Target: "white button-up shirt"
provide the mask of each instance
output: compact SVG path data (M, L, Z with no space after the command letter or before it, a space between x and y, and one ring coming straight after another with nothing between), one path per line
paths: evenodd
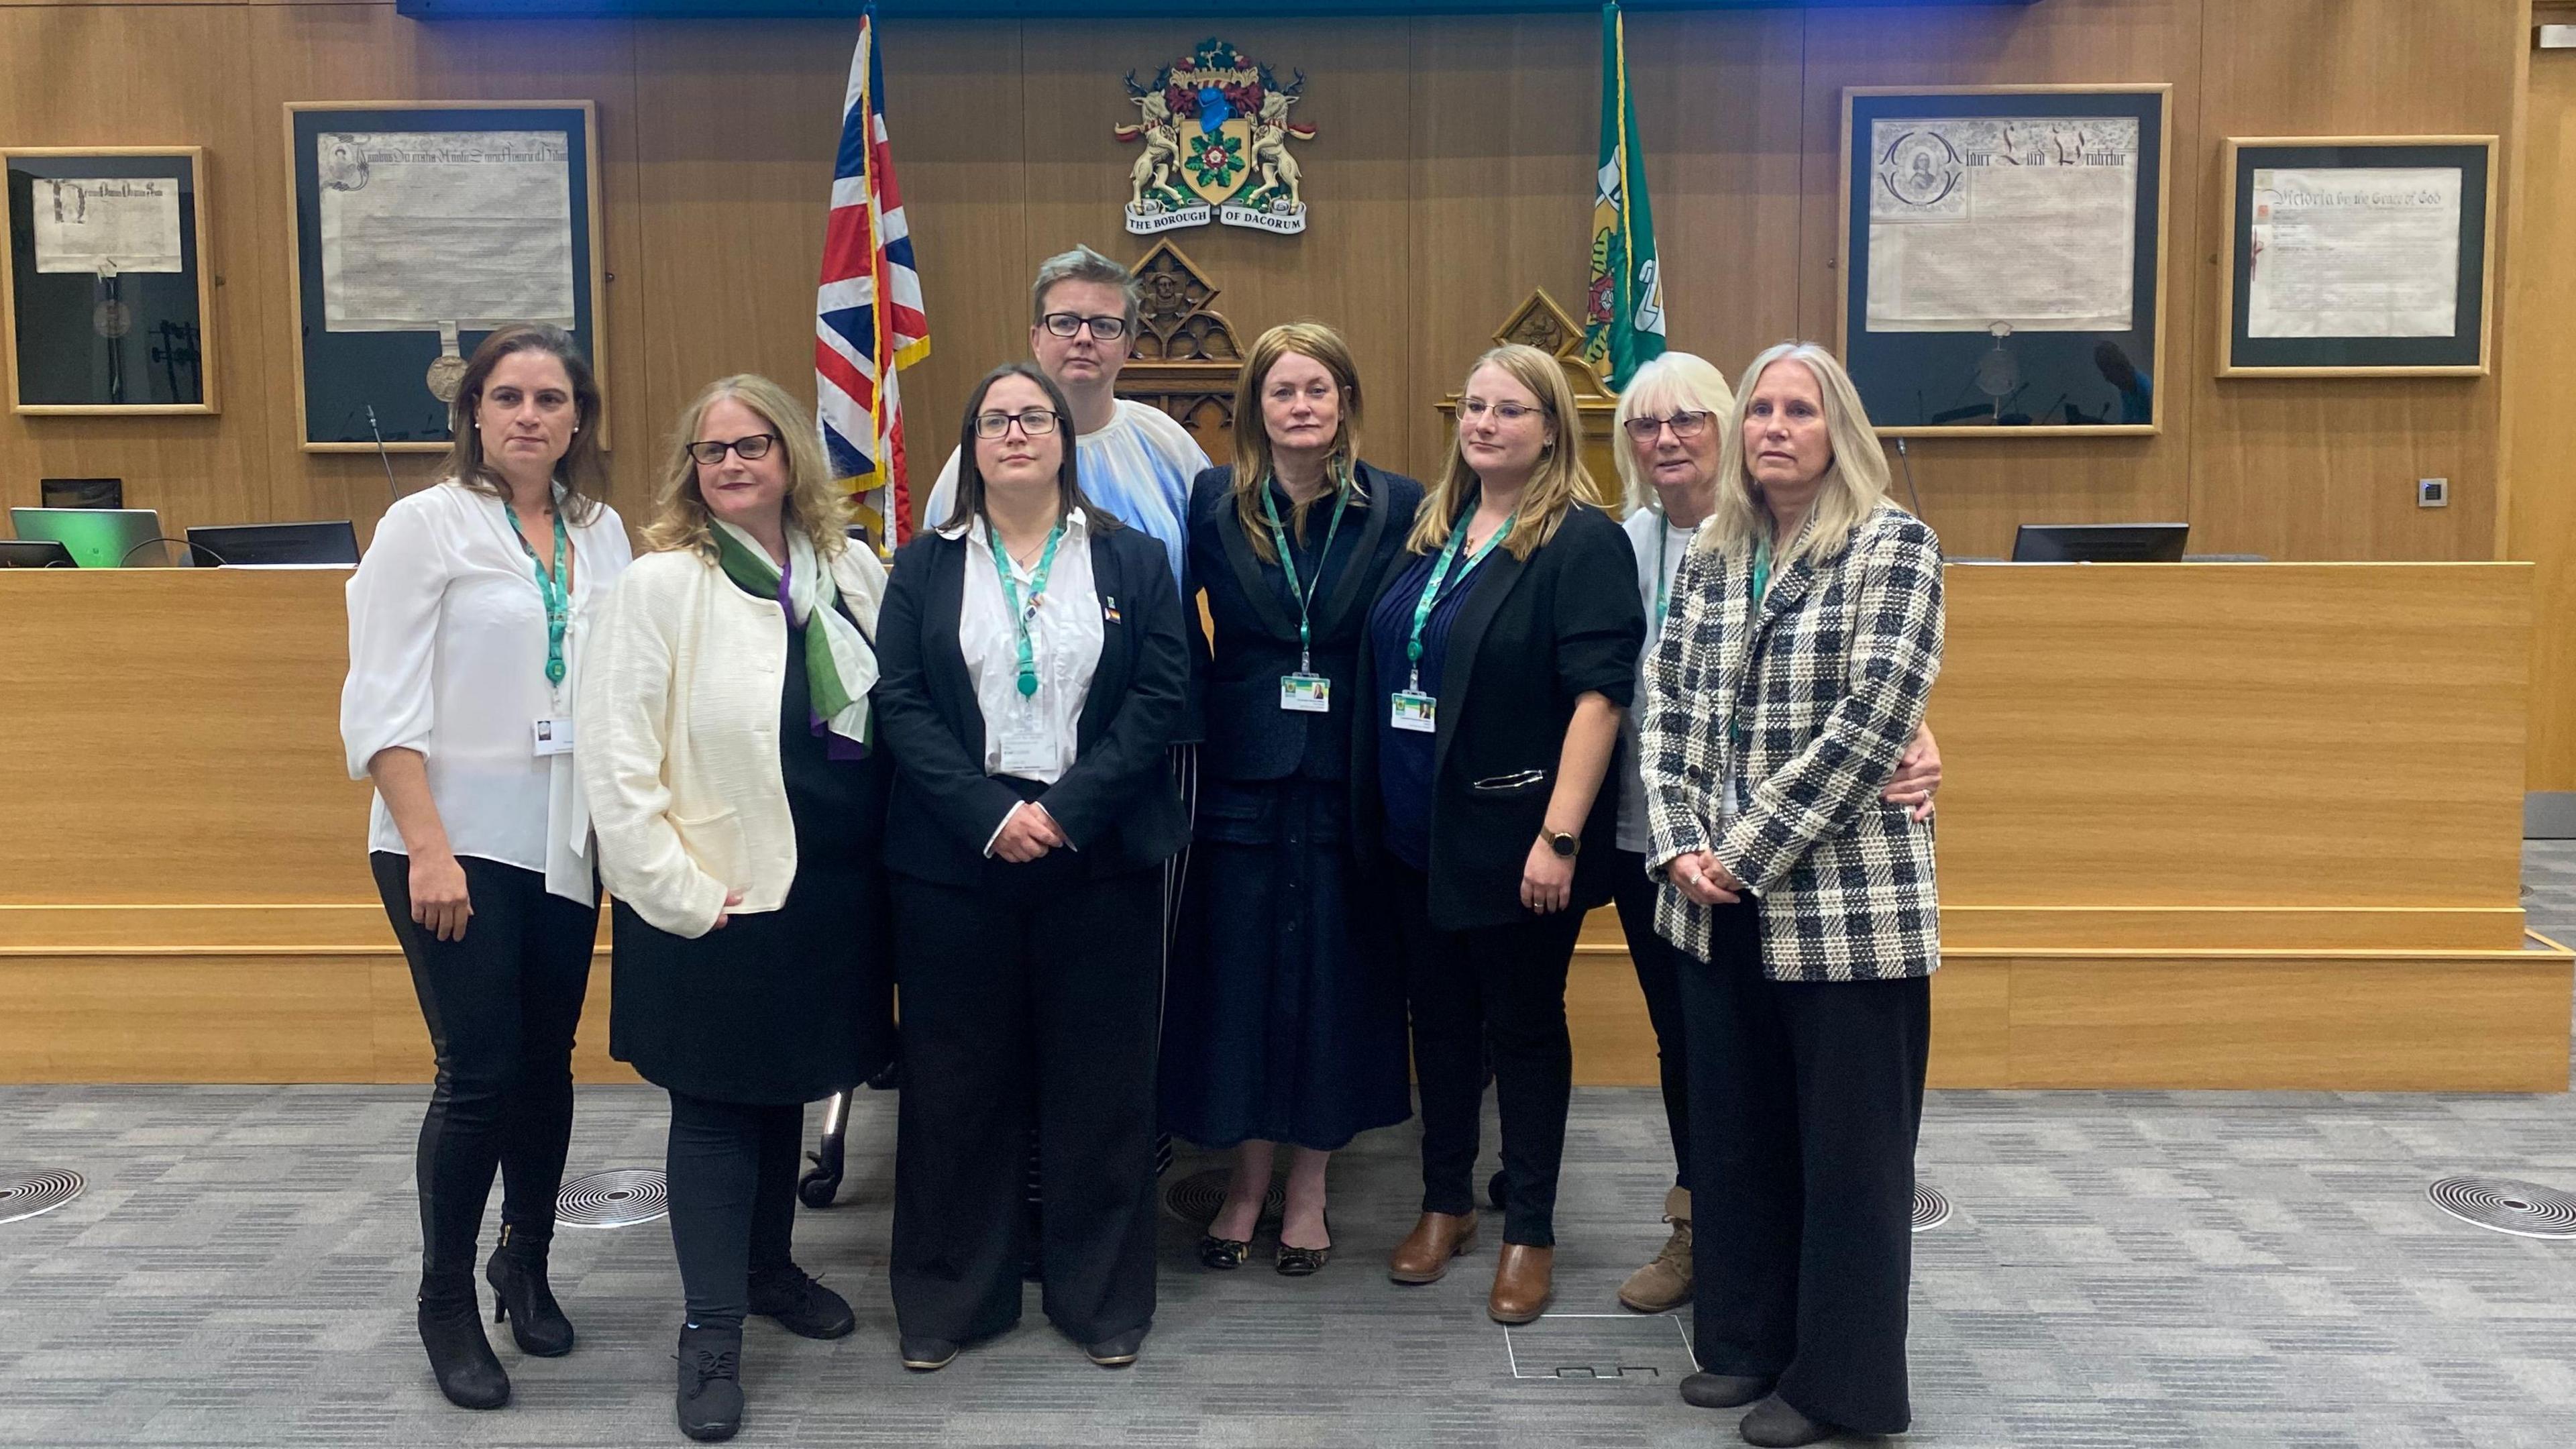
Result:
M1032 569L1013 562L1013 576L1030 623L1032 660L1040 682L1035 696L1023 697L1018 690L1017 640L982 518L971 520L963 529L966 546L958 639L985 724L984 767L988 775L1008 774L1046 784L1054 783L1076 760L1079 722L1105 641L1103 603L1096 595L1086 516L1079 508L1069 514L1044 595L1031 600ZM1046 741L1045 763L1003 770L1003 734L1032 728Z
M588 855L588 819L570 754L536 755L533 722L571 716L581 638L632 556L619 515L605 505L569 529L574 587L565 643L566 679L559 690L547 681L548 629L543 596L503 501L450 480L397 501L385 516L347 588L350 666L341 702L341 729L351 778L368 778L368 763L385 748L409 748L424 755L429 787L453 852L543 873L551 892L586 903L595 899ZM405 854L405 844L380 793L370 812L369 850ZM551 535L527 541L553 564Z

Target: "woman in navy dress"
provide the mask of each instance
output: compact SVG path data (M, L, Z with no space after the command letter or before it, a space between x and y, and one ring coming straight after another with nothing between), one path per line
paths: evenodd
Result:
M1230 1270L1246 1262L1280 1143L1292 1147L1276 1270L1295 1277L1321 1269L1332 1246L1325 1212L1328 1157L1362 1131L1403 1122L1410 1114L1402 975L1355 934L1348 830L1350 757L1356 707L1356 660L1372 599L1401 553L1423 493L1418 482L1359 462L1360 391L1347 343L1320 323L1275 326L1256 341L1237 382L1235 464L1198 475L1189 522L1189 578L1204 589L1213 647L1201 671L1206 717L1190 931L1168 989L1161 1088L1164 1121L1180 1137L1237 1151L1225 1200L1199 1248L1207 1267Z

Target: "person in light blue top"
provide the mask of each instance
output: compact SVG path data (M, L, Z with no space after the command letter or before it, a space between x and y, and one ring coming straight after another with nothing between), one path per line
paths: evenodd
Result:
M1063 390L1072 409L1078 466L1085 491L1099 508L1162 543L1184 598L1190 595L1186 553L1188 505L1194 480L1212 461L1181 424L1159 409L1115 396L1115 380L1130 354L1140 325L1141 289L1131 270L1085 245L1043 261L1032 285L1031 353L1042 371ZM952 451L931 492L922 517L936 520L950 516L956 495L959 457Z

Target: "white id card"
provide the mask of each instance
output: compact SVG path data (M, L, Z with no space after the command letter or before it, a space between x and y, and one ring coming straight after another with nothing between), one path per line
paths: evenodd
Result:
M574 721L569 717L537 718L532 724L533 753L540 757L572 753L574 746Z
M1057 764L1055 747L1036 711L1014 711L1001 728L998 741L1000 758L998 768L1002 774L1026 777L1034 771L1050 769Z
M1282 676L1280 682L1280 708L1287 711L1324 713L1329 712L1330 681L1327 677L1305 673L1293 673Z
M1742 778L1736 775L1728 780L1721 798L1719 827L1722 832L1730 828L1735 820L1745 813L1745 794Z
M1436 732L1436 699L1431 695L1415 690L1396 691L1390 696L1391 706L1390 724L1393 729L1417 732Z

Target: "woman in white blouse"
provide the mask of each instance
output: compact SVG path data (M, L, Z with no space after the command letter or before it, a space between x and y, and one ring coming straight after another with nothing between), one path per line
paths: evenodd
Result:
M883 614L877 712L897 768L885 848L893 889L903 1066L891 1280L906 1367L930 1371L1019 1319L1027 1228L1021 1182L1032 1112L1039 1126L1044 1310L1099 1365L1134 1362L1154 1308L1155 1060L1161 987L1161 869L1188 834L1165 754L1182 711L1189 668L1178 596L1162 545L1091 506L1079 487L1066 396L1034 366L1016 363L989 374L972 393L961 428L959 484L952 514L899 553Z
M745 1315L759 1313L806 1338L840 1338L855 1327L848 1302L801 1271L791 1253L804 1104L854 1087L889 1058L893 1026L881 849L886 783L867 698L878 671L872 643L886 572L872 553L846 539L846 499L834 485L814 423L767 378L740 375L715 382L681 415L644 554L627 573L599 626L582 676L580 769L597 828L601 872L615 900L610 1052L669 1093L668 1205L687 1306L679 1341L677 1419L692 1439L729 1439L743 1416L739 1361Z
M569 1352L575 1335L547 1287L546 1262L573 1111L570 1057L597 930L596 886L573 757L572 681L593 612L630 560L623 523L597 496L605 472L595 439L602 395L570 336L548 325L514 325L490 333L470 359L451 413L455 441L437 485L402 499L387 512L347 590L351 661L342 699L341 728L351 775L375 782L369 841L374 878L409 964L436 1056L436 1082L418 1142L417 1173L424 1242L418 1326L443 1393L460 1406L491 1409L508 1401L510 1384L481 1330L471 1268L495 1168L505 1181L501 1242L485 1272L523 1352L546 1357Z

